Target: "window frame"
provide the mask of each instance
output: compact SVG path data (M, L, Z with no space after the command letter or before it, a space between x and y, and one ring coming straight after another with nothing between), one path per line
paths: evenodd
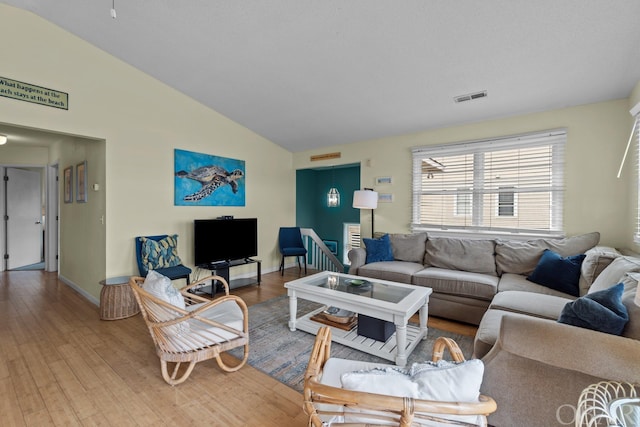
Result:
M516 186L502 186L498 188L498 196L496 199L496 203L495 216L499 218L518 218L517 204L518 206L518 193L515 191L507 191L510 189L516 189ZM506 193L511 194L512 201L509 206L512 208L512 215L500 215L501 202L499 197Z
M416 147L412 148L413 162L413 193L411 229L415 232L422 231L451 234L489 233L493 235L544 236L560 237L564 235L563 215L564 211L564 154L567 138L567 129L562 128L551 130L485 139ZM532 224L529 228L495 225L482 215L488 215L493 210L486 211L488 200L482 200L485 193L484 186L490 183L484 175L484 154L513 149L526 149L536 147L549 147L549 156L550 172L542 192L547 188L549 193L549 227L540 230ZM423 179L438 172L433 168L440 168L444 172L444 166L440 163L441 157L473 155L472 164L466 172L473 174L472 195L472 220L462 225L442 223L421 223L421 209L424 209L422 198L428 194L437 195L438 191L423 186ZM494 216L501 218L518 218L520 201L518 192L527 193L527 188L514 191L513 216L499 216L499 197L496 197ZM509 187L518 188L518 182L510 183ZM524 162L522 169L526 169ZM457 202L453 212L457 209Z

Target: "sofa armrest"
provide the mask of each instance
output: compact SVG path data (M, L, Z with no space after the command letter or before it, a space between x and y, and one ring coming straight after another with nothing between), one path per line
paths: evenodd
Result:
M366 252L365 248L355 248L350 250L348 254L348 259L349 257L350 263L349 274L356 275L359 267L365 265L366 261Z
M582 391L590 385L603 380L616 380L634 383L640 382L640 367L637 362L637 356L640 352L640 341L558 323L552 320L510 314L503 316L496 345L483 358L485 369L481 392L495 399L499 409L489 417L489 424L499 426L521 425L531 427L546 427L573 424L574 411Z
M496 345L483 359L487 364L502 350L514 355L557 368L579 372L596 377L609 380L622 380L632 382L640 382L640 366L636 360L640 352L640 341L559 323L552 320L505 315L502 320L500 331Z

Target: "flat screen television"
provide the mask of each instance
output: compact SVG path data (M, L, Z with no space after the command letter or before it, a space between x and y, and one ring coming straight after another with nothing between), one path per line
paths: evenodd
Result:
M257 218L241 218L237 219L202 219L194 220L194 248L195 266L206 266L216 262L238 260L257 256Z

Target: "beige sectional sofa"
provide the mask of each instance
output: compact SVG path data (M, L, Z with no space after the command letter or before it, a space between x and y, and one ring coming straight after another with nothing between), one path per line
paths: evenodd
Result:
M563 239L538 239L523 241L496 239L475 239L432 237L426 233L408 234L389 234L394 261L366 263L367 256L366 248L353 249L348 255L351 262L349 273L362 276L428 287L434 289L429 304L429 314L478 325L497 293L505 291L525 291L571 298L575 297L529 281L525 279L535 268L544 250L550 249L565 257L585 253L599 243L599 233L595 232ZM591 283L591 276L580 277L580 293L585 293ZM582 269L592 264L588 253Z
M598 268L604 267L588 290L590 294L610 288L619 283L625 284L622 300L628 312L629 320L620 336L564 324L557 321L564 306L572 300L557 296L511 291L497 294L480 324L475 340L475 356L484 360L485 368L482 392L494 398L498 404L498 410L488 419L491 424L497 426L524 425L534 427L572 425L573 413L583 388L601 381L625 381L640 384L640 309L634 302L640 274L640 259L621 255L613 249L595 248L600 257Z
M484 360L485 370L481 392L494 398L498 404L498 410L488 418L493 426L551 426L572 425L579 396L584 388L599 381L610 380L640 383L640 309L634 302L640 274L640 258L624 255L612 248L600 246L598 232L559 240L510 241L430 238L425 235L390 235L395 261L365 264L366 252L361 248L348 254L352 262L350 273L432 287L434 291L430 303L430 314L477 324L478 328L474 343L474 357ZM620 336L560 323L556 321L566 304L576 300L576 296L564 294L526 280L546 247L566 256L586 253L580 271L579 292L581 296L608 289L619 283L625 285L622 300L628 312L629 320ZM419 255L422 241L425 247L421 261Z

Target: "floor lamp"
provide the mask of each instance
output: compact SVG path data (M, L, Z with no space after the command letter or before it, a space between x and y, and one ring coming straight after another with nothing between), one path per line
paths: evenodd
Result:
M372 237L373 239L374 235L374 211L377 207L378 201L378 193L370 188L366 188L363 190L358 190L354 191L353 204L353 208L362 209L371 209Z

